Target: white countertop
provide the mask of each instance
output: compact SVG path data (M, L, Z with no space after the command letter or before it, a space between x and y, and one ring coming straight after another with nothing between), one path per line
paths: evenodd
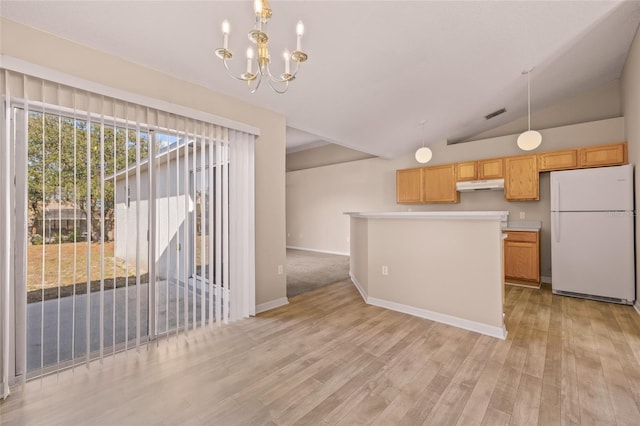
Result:
M505 229L507 231L541 231L541 221L509 221Z
M421 212L347 212L343 213L353 217L360 218L383 219L443 219L466 220L470 219L477 220L498 220L506 222L508 217L509 211L425 211Z

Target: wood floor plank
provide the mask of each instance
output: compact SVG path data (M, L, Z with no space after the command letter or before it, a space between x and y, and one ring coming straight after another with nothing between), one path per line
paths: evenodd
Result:
M582 422L593 424L615 424L615 419L600 359L598 355L598 347L596 337L592 325L592 313L597 310L597 302L591 301L584 301L576 306L576 314L575 318L578 322L580 327L580 336L575 341L575 354L578 382L578 391L580 403L580 415Z
M614 336L620 336L617 332L611 313L612 307L602 304L592 313L593 318L592 325L596 339L598 348L598 352L610 399L613 408L615 419L618 424L632 424L636 419L640 418L640 411L634 399L633 393L629 387L629 383L626 378L625 370L620 362L620 359L613 343Z
M562 422L561 388L552 384L549 382L545 382L543 378L538 414L538 425L550 425L561 424Z
M461 414L458 425L465 425L480 424L485 415L488 406L500 374L510 350L511 342L507 341L505 342L499 342L494 345L494 349L487 361L486 365L474 387L472 392Z
M523 367L528 349L526 345L512 343L506 360L500 372L488 406L504 413L511 413L515 402L516 394L519 385Z
M509 425L511 417L510 415L490 407L489 407L485 415L482 420L481 425L486 426L494 426Z
M562 354L562 370L561 393L561 420L563 424L572 425L577 425L581 424L580 407L576 361L573 348L564 347Z
M169 337L136 352L123 353L92 364L88 370L83 366L12 389L12 395L0 404L1 426L28 425L140 424L303 425L355 424L392 425L443 424L473 425L528 424L640 424L640 316L630 307L553 295L547 285L540 290L507 286L505 308L508 339L501 340L365 304L351 282L341 282L291 298L290 304L237 323L190 332L188 336Z
M466 404L472 393L473 387L467 384L457 381L452 381L445 390L429 416L422 424L452 425L456 425Z
M523 373L521 377L516 396L514 405L511 416L511 423L519 425L534 425L538 424L538 418L542 386L542 379L525 373Z

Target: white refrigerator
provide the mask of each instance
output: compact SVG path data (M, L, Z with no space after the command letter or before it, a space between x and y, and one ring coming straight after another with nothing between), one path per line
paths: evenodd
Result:
M552 263L552 293L629 304L633 304L635 297L634 208L633 165L551 172L551 241Z

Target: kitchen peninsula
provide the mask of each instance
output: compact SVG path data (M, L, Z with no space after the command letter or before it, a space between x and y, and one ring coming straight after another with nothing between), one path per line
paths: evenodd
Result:
M503 260L502 229L507 223L508 211L457 211L453 212L413 212L347 213L350 217L350 275L366 303L429 319L503 339L507 337L503 317Z

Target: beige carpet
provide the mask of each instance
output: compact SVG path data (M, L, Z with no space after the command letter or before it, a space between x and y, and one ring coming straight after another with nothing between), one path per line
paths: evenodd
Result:
M349 256L338 255L291 249L287 249L287 263L286 267L287 275L287 297L291 297L349 278Z

